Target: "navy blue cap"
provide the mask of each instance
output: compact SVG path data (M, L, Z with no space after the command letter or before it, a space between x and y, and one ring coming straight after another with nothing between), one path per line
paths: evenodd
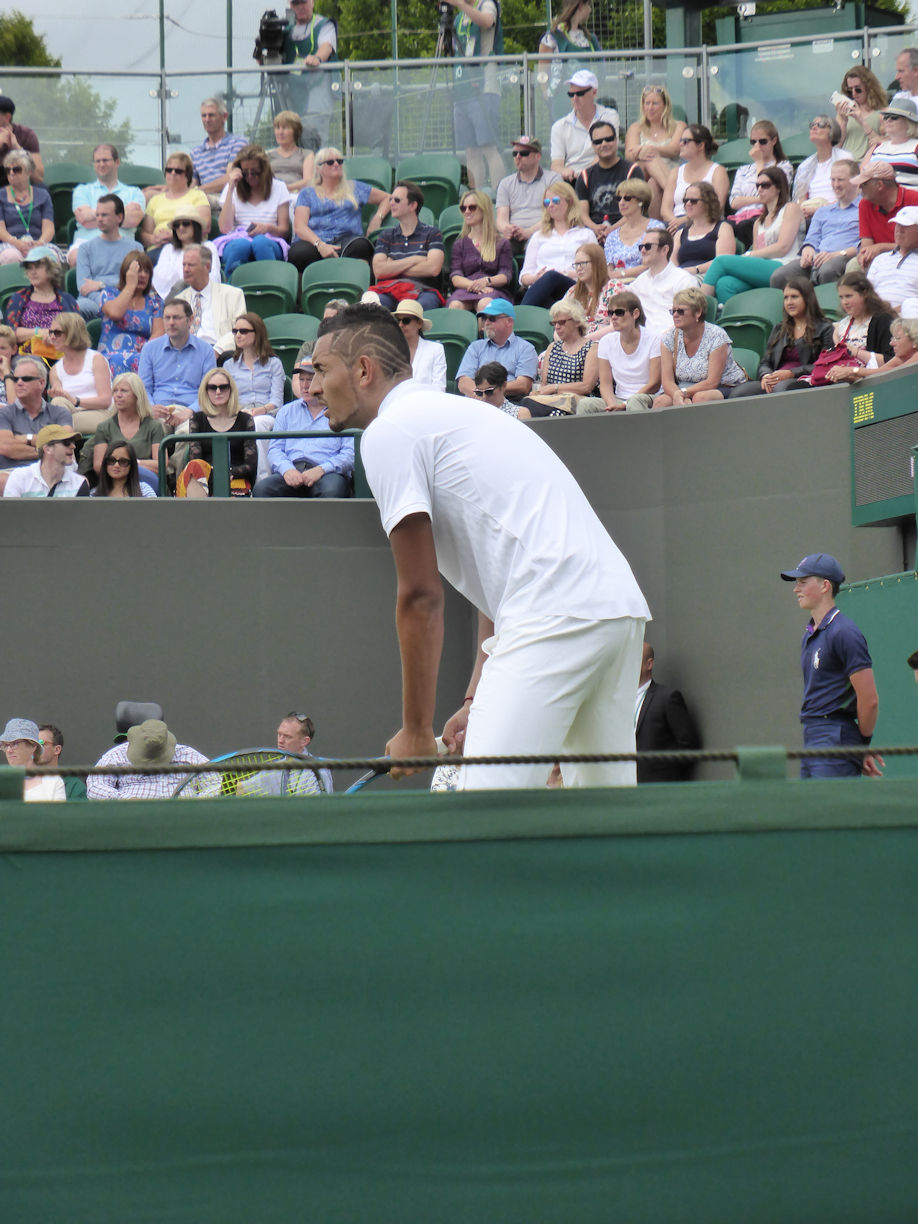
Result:
M836 558L828 554L809 554L800 561L795 569L781 572L781 577L786 581L794 581L800 578L813 576L826 579L839 584L845 582L845 574Z

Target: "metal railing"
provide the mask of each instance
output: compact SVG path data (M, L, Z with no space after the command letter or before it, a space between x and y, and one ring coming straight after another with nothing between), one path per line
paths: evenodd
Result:
M327 430L296 431L256 431L221 433L179 433L167 435L160 444L158 461L159 471L160 496L165 496L168 487L167 476L167 465L169 454L178 446L194 441L203 441L211 444L212 489L213 497L230 497L230 445L254 439L266 443L276 438L322 438L327 440L330 436ZM364 431L351 429L336 433L334 437L350 437L354 438L355 458L353 478L355 498L372 498L360 453L360 440Z
M624 129L639 118L641 90L648 81L665 84L681 117L710 126L720 140L745 133L757 117L775 121L783 136L805 131L812 114L832 108L828 98L854 63L869 64L885 82L893 80L895 55L916 39L916 25L833 33L820 40L807 36L719 47L589 52L546 60L535 54L493 57L485 61L416 59L342 62L313 71L328 76L331 109L314 118L319 136L352 154L379 153L393 161L421 152L465 152L454 145L452 104L455 72L483 62L493 68L501 149L524 131L541 139L548 153L551 123L569 110L563 78L578 67L590 67L600 80L599 102L617 107ZM286 104L286 88L295 78L288 68L226 67L205 72L110 73L4 67L4 90L15 95L17 115L40 133L44 163L85 160L95 141L107 138L122 146L123 160L160 167L171 150L189 148L202 142L199 102L216 91L228 92L233 130L265 145L273 143L272 115Z

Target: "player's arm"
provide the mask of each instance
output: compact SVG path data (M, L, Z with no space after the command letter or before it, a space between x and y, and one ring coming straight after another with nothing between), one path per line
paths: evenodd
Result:
M461 708L448 720L443 729L442 738L450 755L462 755L465 735L471 703L475 696L487 656L483 649L483 643L494 634L494 625L492 620L479 611L478 618L478 638L475 663L466 691L466 697Z
M853 673L849 677L856 696L858 727L864 737L869 738L875 729L878 713L878 696L872 668L865 668ZM869 755L863 758L862 771L866 776L881 777L881 768L885 763L882 757Z
M433 725L437 679L442 648L444 627L444 595L438 567L430 517L423 513L407 515L390 533L390 544L396 569L397 584L396 624L402 663L403 705L402 727L386 746L387 755L394 757L427 756L437 755ZM397 777L415 772L409 769L402 771L392 770L392 776Z

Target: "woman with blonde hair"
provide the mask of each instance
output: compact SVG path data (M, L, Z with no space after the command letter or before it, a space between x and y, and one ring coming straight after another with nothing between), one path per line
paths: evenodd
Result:
M266 150L274 176L285 184L291 195L300 192L312 179L315 168L315 156L313 152L300 146L303 130L303 125L299 115L290 109L276 113L273 122L274 133L277 144L275 148Z
M661 391L654 401L654 407L681 406L687 404L721 400L727 397L732 389L746 382L746 374L733 357L730 337L722 328L706 321L706 294L694 287L677 291L674 295L672 311L673 329L661 338Z
M540 226L527 242L525 256L520 276L520 283L526 290L521 304L548 307L559 299L574 282L573 262L578 248L597 241L592 231L583 225L577 196L572 186L558 179L545 189Z
M253 417L241 408L235 381L222 367L216 367L205 374L199 386L198 399L199 409L191 417L189 431L192 435L199 433L236 433L255 432ZM212 444L202 440L191 440L189 447L189 461L177 479L177 497L204 498L212 495ZM231 496L249 496L256 476L258 458L255 439L231 443L229 450Z
M158 492L158 460L160 444L164 436L164 425L152 416L152 410L143 382L136 373L120 373L114 379L112 385L113 412L98 425L91 442L84 447L79 468L88 470L88 462L84 462L84 456L91 457L91 466L97 475L101 472L107 448L112 442L130 442L138 461L140 480Z
M643 270L639 245L642 237L648 230L665 228L662 221L649 218L649 211L652 201L652 189L646 182L632 178L618 185L615 190L622 219L614 224L605 242L604 252L610 273L617 281L626 281L640 274Z
M549 311L556 337L541 357L539 386L523 401L534 417L590 411L590 403L584 404L584 400L591 401L599 378L597 347L592 337L587 335L587 317L581 305L572 299L565 299L554 304Z
M365 238L361 210L366 203L377 204L373 228L378 228L389 211L389 194L360 180L348 180L344 170L344 157L339 149L329 146L318 150L315 161L315 175L312 185L303 188L297 197L294 212L294 238L287 259L300 270L321 259L343 256L372 262L373 245Z
M659 219L663 194L672 171L679 165L680 139L686 127L685 123L673 118L671 98L664 86L650 84L643 89L640 102L641 118L628 128L625 141L625 158L639 165L653 191L649 214Z
M52 200L49 193L42 184L32 185L31 178L34 168L34 161L28 152L20 148L8 149L1 162L8 178L7 185L0 189L0 264L20 262L35 245L52 242L55 231Z
M84 435L92 434L111 406L111 371L104 356L92 349L89 334L82 316L75 312L62 312L52 322L48 330L50 342L62 353L61 359L51 368L49 379L49 396L65 403L72 415L74 428Z
M267 156L261 146L250 144L241 150L231 164L220 199L219 227L222 235L215 244L221 256L227 279L241 263L263 260L285 260L288 248L287 239L290 234L289 191L283 182L275 179Z
M194 170L190 156L184 152L176 152L169 155L165 168L165 189L152 195L148 201L141 227L140 240L146 248L160 247L172 241L173 233L170 223L178 213L193 211L198 217L205 233L209 234L211 226L211 207L206 195L201 189L193 186Z
M452 248L450 267L450 280L453 290L446 302L450 308L475 310L481 298L500 298L512 300L508 290L513 274L513 263L510 242L497 234L493 204L488 196L480 191L469 190L461 198L459 206L463 216L463 227Z

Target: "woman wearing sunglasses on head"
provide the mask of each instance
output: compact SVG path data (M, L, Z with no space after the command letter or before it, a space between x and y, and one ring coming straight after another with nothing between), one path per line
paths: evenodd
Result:
M759 172L767 167L776 166L784 173L789 186L793 183L794 171L783 150L777 128L768 120L760 120L753 124L750 135L750 161L737 169L730 189L729 202L730 221L739 239L748 246L752 240L752 228L755 218L761 214L762 206L757 190L756 183Z
M112 441L106 446L99 472L98 485L91 495L98 498L107 497L154 497L158 496L150 485L140 480L136 453L130 443L123 441Z
M450 280L453 290L446 301L449 308L476 310L482 298L489 300L495 297L512 300L508 290L513 274L511 243L497 234L493 205L490 199L481 191L467 191L461 200L459 206L463 216L463 227L452 248L450 266Z
M111 375L109 366L104 356L92 349L89 334L82 316L74 312L62 312L51 323L48 330L49 340L62 354L61 358L51 369L49 379L49 397L66 402L71 411L74 428L84 435L91 435L107 414L111 404Z
M673 118L671 100L667 90L661 85L647 85L641 93L641 118L628 128L625 141L625 158L638 164L651 185L653 196L650 212L659 217L663 194L670 175L678 165L680 149L679 141L686 128L685 122Z
M373 246L365 236L361 210L366 203L377 204L377 210L370 228L378 228L389 211L389 194L360 180L349 180L345 174L343 154L335 146L319 149L316 155L314 183L299 192L294 209L294 238L287 260L301 271L319 259L343 257L358 258L372 262Z
M575 281L573 265L578 247L596 242L595 236L590 229L582 225L579 204L575 191L568 183L557 181L545 190L540 228L528 240L524 262L520 275L520 284L526 291L521 304L548 307L561 298Z
M798 168L794 179L792 197L795 203L801 207L804 218L808 221L817 209L835 203L835 196L831 184L831 171L833 162L848 155L840 148L841 130L835 118L825 114L814 116L809 125L809 138L816 151L802 162Z

